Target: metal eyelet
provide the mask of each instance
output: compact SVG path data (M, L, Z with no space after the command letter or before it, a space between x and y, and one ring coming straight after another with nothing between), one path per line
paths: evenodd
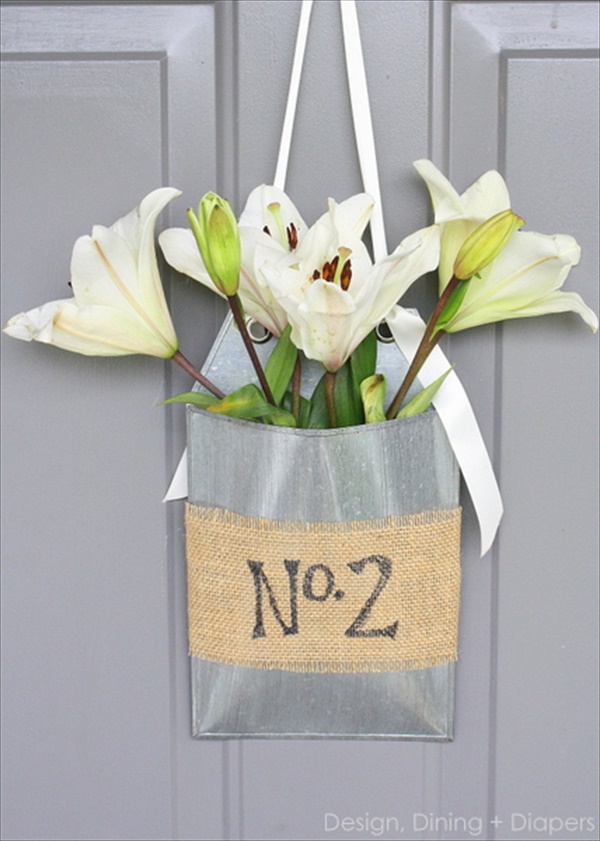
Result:
M393 343L394 339L388 324L385 320L377 325L375 329L377 340L383 343Z
M258 344L267 343L273 334L259 322L251 317L246 318L246 324L250 337L254 343Z

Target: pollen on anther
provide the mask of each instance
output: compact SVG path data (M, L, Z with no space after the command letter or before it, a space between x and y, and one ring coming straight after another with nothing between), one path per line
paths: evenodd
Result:
M268 226L265 225L263 228L263 232L270 236L271 236L270 230L269 230Z
M333 282L339 261L339 256L337 255L329 262L324 262L322 269L322 276L325 281L329 282Z
M340 280L340 284L343 291L347 291L351 283L352 275L351 261L347 260L344 265L341 273Z
M298 244L298 232L293 222L286 228L289 250L291 251L295 250Z

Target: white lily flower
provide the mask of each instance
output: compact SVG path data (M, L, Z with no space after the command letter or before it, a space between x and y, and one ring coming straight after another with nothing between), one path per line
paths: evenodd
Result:
M274 187L263 185L252 191L238 223L241 243L241 263L238 293L246 313L258 321L276 336L280 336L287 323L285 312L280 308L264 280L257 271L256 265L273 256L274 250L277 257L288 254L293 243L305 233L306 226L296 208L286 194ZM216 288L204 264L191 229L173 228L162 232L159 237L159 243L168 263L177 270L206 286L224 298L224 294ZM274 213L276 205L279 212ZM272 211L267 210L272 205Z
M91 236L82 236L75 242L71 262L71 284L74 297L54 301L10 319L4 330L10 336L28 341L35 340L87 355L109 356L144 354L165 358L173 357L178 348L178 342L166 302L156 260L154 237L156 219L167 203L182 193L172 188L161 188L147 195L137 208L110 227L94 226Z
M360 236L369 217L362 211L359 224L349 225L349 207L356 209L366 203L362 196L340 205L329 199L329 210L310 230L296 249L294 261L267 262L260 269L277 299L286 312L292 328L291 341L310 358L320 361L329 372L337 371L366 336L387 314L413 282L419 277L437 266L439 257L439 231L436 225L419 231L406 238L391 255L373 265Z
M440 258L439 273L440 293L452 277L455 259L464 241L479 225L498 213L510 208L510 199L508 189L501 175L496 170L490 170L483 175L460 196L445 176L428 159L414 162L415 168L425 181L429 191L434 211L434 222L440 226Z
M271 185L260 185L251 192L239 220L239 228L241 243L241 261L239 295L246 313L258 321L275 336L280 336L288 322L286 310L281 306L259 268L268 261L296 262L294 255L309 229L291 199L281 190ZM159 242L168 263L178 270L220 294L214 285L204 265L191 230L179 228L166 230L159 237ZM339 223L361 235L370 217L372 200L364 194L360 194L339 205Z
M465 296L453 318L444 328L448 332L455 332L479 325L508 319L571 311L578 313L594 333L598 328L598 319L577 293L559 291L566 279L571 268L580 261L580 248L573 238L565 235L549 236L533 232L515 231L494 261L470 281ZM455 260L464 241L479 225L498 213L510 208L510 197L502 176L496 171L488 171L460 196L445 177L429 160L415 161L415 167L425 180L431 196L436 222L440 227L440 289L444 288L452 276Z
M598 318L577 293L559 291L572 267L578 263L580 258L580 248L573 238L566 235L548 236L537 233L520 231L513 233L507 245L487 268L470 280L465 296L457 312L444 329L448 332L455 332L483 324L509 319L569 311L577 312L594 333L598 328Z

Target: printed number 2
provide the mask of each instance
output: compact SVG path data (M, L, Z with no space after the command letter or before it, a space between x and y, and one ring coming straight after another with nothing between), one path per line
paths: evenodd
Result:
M392 565L390 559L382 555L373 555L348 564L351 571L357 574L361 574L367 565L372 563L378 565L380 576L373 591L365 603L362 609L345 633L346 636L353 638L359 637L368 638L386 636L394 639L398 628L398 621L384 628L378 629L364 629L364 625L375 602L381 593L392 573Z

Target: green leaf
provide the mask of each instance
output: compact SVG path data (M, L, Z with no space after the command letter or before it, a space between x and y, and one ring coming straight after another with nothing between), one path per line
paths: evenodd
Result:
M252 419L259 417L266 401L263 394L257 386L253 384L248 384L233 392L221 400L209 407L208 410L213 412L243 419Z
M451 294L442 311L435 326L432 338L440 331L445 329L452 320L458 311L463 301L472 278L458 284Z
M295 426L292 414L273 406L267 402L261 390L254 384L248 384L233 392L221 400L208 407L208 411L227 415L231 417L251 420L259 418L268 418L276 425Z
M185 392L162 401L159 405L171 404L172 403L183 403L190 404L203 409L206 409L219 402L217 398L211 395L207 395L199 392Z
M298 350L290 340L291 325L287 325L272 351L265 367L265 374L275 400L280 405L292 377L298 354Z
M374 374L376 370L377 352L377 340L375 331L373 329L355 350L350 357L350 364L352 372L358 387L366 379Z
M359 384L354 377L349 361L337 371L334 390L334 400L337 423L338 427L343 427L357 425L364 423L364 414Z
M327 409L325 397L325 373L319 381L313 392L310 402L310 409L307 428L314 429L325 429L329 427Z
M455 366L453 366L441 376L428 386L423 389L400 410L396 417L399 418L408 417L422 413L427 410L442 384Z
M248 420L267 419L272 423L279 426L294 427L295 421L292 414L286 410L275 407L268 403L260 389L254 384L248 384L233 392L221 400L214 397L196 392L187 392L168 399L164 403L184 402L209 411L235 418Z

